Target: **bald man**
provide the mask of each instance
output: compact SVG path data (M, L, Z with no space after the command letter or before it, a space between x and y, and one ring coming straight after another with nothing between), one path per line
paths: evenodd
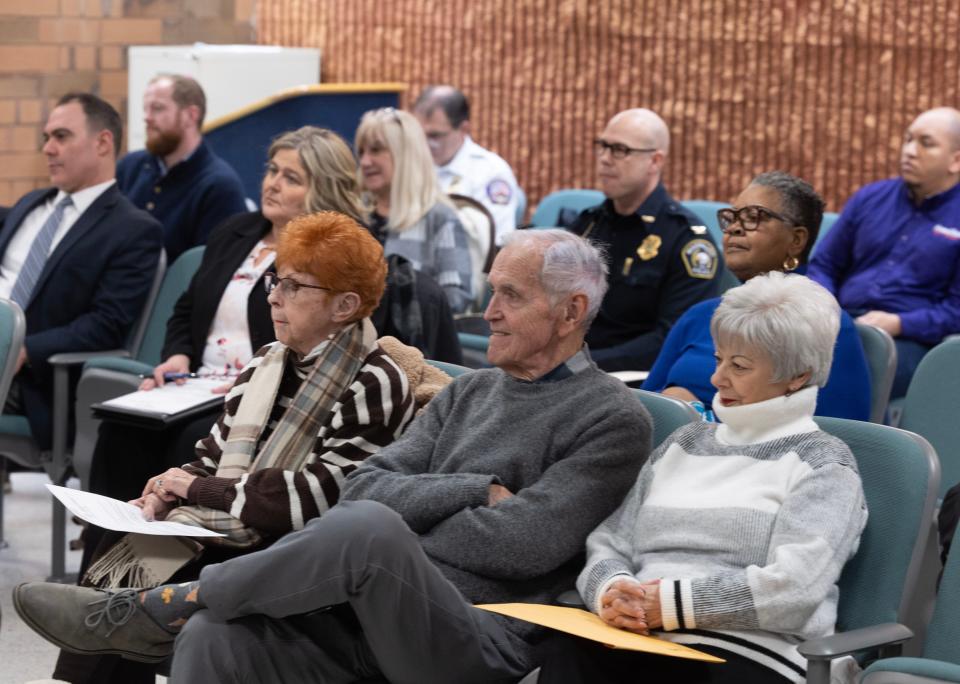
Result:
M894 336L898 354L898 364L891 397L904 396L914 371L925 353L949 334L960 333L960 153L960 110L943 107L921 113L907 129L901 151L899 177L876 182L861 189L849 200L835 225L817 247L807 275L829 288L841 305L860 322L880 328Z
M605 246L610 262L609 288L600 311L586 338L593 358L602 369L609 371L650 369L673 323L693 304L717 296L720 264L717 249L701 221L669 196L660 179L671 141L668 128L662 119L649 109L632 109L615 114L594 144L600 185L607 199L600 205L583 211L569 229Z

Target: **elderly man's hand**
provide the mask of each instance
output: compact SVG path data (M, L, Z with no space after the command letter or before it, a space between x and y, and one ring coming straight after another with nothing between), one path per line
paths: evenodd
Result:
M25 345L20 347L20 349L16 363L15 368L14 374L18 373L26 363L28 359L27 355L27 351Z
M648 585L644 585L633 579L624 579L613 582L601 598L601 608L599 616L606 623L614 627L641 634L649 634L649 628L645 606L646 602L646 589Z
M167 502L173 502L178 498L186 498L190 486L197 476L189 473L179 468L172 468L159 475L149 479L143 490L142 498L152 494Z
M510 490L503 486L498 484L489 484L488 505L492 506L515 495Z
M149 521L158 520L164 520L169 512L176 506L174 501L165 501L155 494L152 493L137 499L129 501L129 503L142 509L142 514L144 519Z
M899 315L881 311L874 310L866 313L858 317L855 321L861 323L882 329L893 337L899 336L902 332L901 321Z

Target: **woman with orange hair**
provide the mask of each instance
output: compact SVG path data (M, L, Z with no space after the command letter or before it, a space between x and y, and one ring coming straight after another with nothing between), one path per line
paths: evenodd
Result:
M276 272L266 273L266 288L277 341L260 348L228 393L223 412L206 437L196 444L196 460L148 479L141 496L133 501L148 519L164 519L205 527L225 536L203 538L206 548L170 578L174 582L195 578L202 565L265 547L287 532L299 529L337 503L342 482L365 458L397 438L414 415L414 400L404 372L377 344L375 330L369 318L384 292L387 268L379 242L364 228L343 213L319 212L292 220L277 239ZM143 577L153 555L159 553L153 542L110 534L101 539L99 559L87 569L87 581L115 586ZM60 665L72 670L83 660L97 660L97 681L131 680L128 664L107 664L121 659L111 656L82 656L62 655Z

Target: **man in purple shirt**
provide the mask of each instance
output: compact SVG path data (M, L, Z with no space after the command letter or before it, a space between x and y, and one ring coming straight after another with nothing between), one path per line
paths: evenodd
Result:
M861 189L849 200L835 226L818 246L807 275L827 287L856 320L885 330L896 339L898 365L891 397L903 397L913 373L925 353L947 335L960 332L960 153L960 110L943 107L921 113L907 130L901 152L900 177L876 182Z

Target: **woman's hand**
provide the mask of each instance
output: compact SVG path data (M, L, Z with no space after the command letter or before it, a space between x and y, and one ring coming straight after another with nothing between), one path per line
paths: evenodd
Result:
M179 468L172 468L159 475L149 479L142 493L142 498L152 494L166 502L174 502L178 498L186 498L190 486L197 476L189 473Z
M644 591L645 595L642 603L646 618L647 627L650 629L659 629L663 626L659 595L659 590L660 580L658 579L641 585Z
M601 608L599 616L606 623L614 627L645 635L649 633L649 627L645 608L646 600L646 586L632 579L624 579L613 582L601 598Z
M158 520L164 520L169 512L176 507L175 502L171 501L165 501L155 494L152 493L137 499L129 501L129 503L142 509L142 514L144 519L149 521Z
M165 383L164 378L165 373L190 373L190 360L188 356L184 354L175 354L156 367L153 372L153 378L147 378L142 381L139 387L140 390L150 390L158 386L162 387ZM185 380L176 380L176 384L182 384Z

